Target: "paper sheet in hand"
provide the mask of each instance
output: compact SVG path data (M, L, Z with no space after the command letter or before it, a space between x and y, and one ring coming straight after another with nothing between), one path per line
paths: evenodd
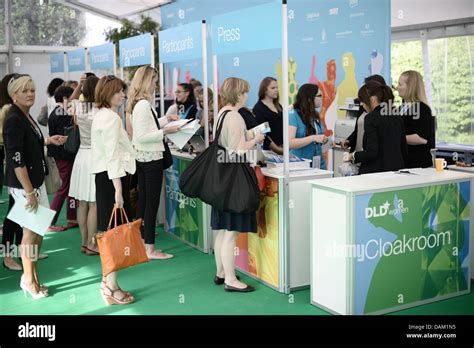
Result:
M200 125L199 120L195 120L191 122L182 127L180 131L176 133L168 134L167 135L168 139L170 140L177 146L181 149L186 145L191 138L196 132L200 127Z
M38 209L36 213L27 211L25 207L27 203L26 199L23 197L19 197L15 202L15 203L7 217L7 218L21 226L25 227L39 235L44 236L51 223L56 212L44 206L38 205Z
M174 126L182 126L186 124L189 120L185 119L179 119L181 120L172 121L166 124L163 128L166 128Z

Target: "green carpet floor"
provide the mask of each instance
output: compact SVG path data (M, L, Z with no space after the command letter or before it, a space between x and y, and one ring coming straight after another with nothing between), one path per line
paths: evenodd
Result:
M99 284L101 277L100 261L98 256L87 256L79 252L81 240L78 228L60 233L46 233L42 252L49 253L49 259L39 261L39 272L42 282L48 285L51 297L35 301L29 297L25 299L19 285L21 272L12 272L0 266L0 315L74 315L78 314L101 315L108 314L131 315L143 314L170 315L190 314L233 315L328 315L325 311L311 305L309 289L297 291L290 295L280 294L248 277L242 276L244 281L256 286L256 291L248 294L226 293L221 286L214 285L212 281L215 273L214 256L202 253L161 232L157 238L157 244L166 251L177 255L174 259L163 261L155 261L140 265L120 272L119 280L121 287L135 294L136 300L135 304L124 306L105 306L99 294ZM394 313L396 315L474 314L474 294L467 295ZM3 221L7 206L7 203L0 205L0 216ZM59 223L64 223L65 215L63 210Z

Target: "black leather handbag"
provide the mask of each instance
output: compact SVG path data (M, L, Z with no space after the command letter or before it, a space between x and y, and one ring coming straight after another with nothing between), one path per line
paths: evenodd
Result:
M212 144L203 152L194 159L181 175L179 185L181 192L185 195L192 198L199 198L206 203L219 210L236 213L247 213L256 212L259 206L259 190L257 178L254 170L247 161L244 155L239 158L229 155L226 149L218 144L218 140L222 130L223 122L228 112L225 112L221 117L217 126L216 137Z
M77 154L78 151L80 146L80 133L78 125L77 125L75 116L72 116L72 124L69 126L64 128L64 135L67 136L67 140L64 144L64 150L72 154Z
M163 136L164 153L163 151L163 165L164 171L173 165L173 160L169 147ZM159 121L153 109L151 109L154 120L159 130L161 129L159 123Z

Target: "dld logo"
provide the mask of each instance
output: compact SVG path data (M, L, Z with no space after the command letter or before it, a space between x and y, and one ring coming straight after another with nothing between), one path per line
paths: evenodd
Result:
M382 217L387 215L389 211L390 205L390 204L387 200L384 204L378 207L367 207L365 210L365 218L369 218Z

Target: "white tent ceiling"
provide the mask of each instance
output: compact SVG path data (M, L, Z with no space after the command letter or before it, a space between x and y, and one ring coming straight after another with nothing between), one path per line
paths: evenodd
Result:
M126 18L133 18L142 13L148 13L153 10L158 10L159 7L171 2L173 0L104 0L100 1L94 0L55 0L55 1L76 9L92 13L104 17L115 20L118 20Z
M462 18L474 18L474 0L392 0L392 27L396 28L406 26L420 25L428 23L444 22L456 20ZM100 1L94 0L53 0L74 8L112 19L117 21L124 18L132 19L136 19L139 14L152 14L153 19L159 19L160 15L159 7L167 4L173 2L173 0L104 0ZM219 1L236 1L234 0L216 0ZM200 0L195 0L197 4ZM315 3L319 0L313 0Z

